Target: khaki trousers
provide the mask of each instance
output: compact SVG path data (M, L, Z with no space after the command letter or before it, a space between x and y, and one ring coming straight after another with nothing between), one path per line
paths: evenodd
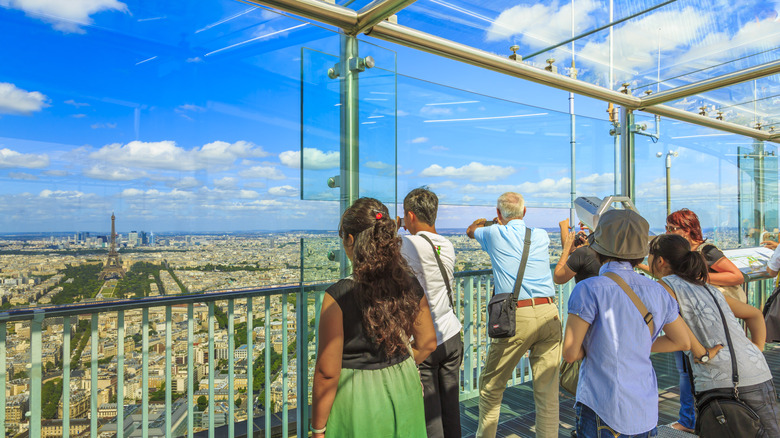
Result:
M479 420L476 438L494 438L497 430L500 408L504 390L522 356L530 349L530 362L533 375L533 386L536 415L536 436L540 438L548 438L558 437L559 421L559 370L561 355L562 328L558 315L558 309L553 303L516 308L516 333L514 337L493 340L489 347L485 367L480 377Z

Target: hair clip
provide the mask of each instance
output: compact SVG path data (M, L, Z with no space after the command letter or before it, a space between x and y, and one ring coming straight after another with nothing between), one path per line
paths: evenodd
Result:
M381 211L377 210L372 210L375 214L375 218L376 220L380 220L383 218L383 214Z

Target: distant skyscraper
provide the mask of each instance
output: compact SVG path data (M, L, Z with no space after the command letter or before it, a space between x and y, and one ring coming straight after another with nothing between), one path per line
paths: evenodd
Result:
M99 279L118 278L123 278L125 274L119 255L116 248L115 216L112 212L111 220L112 224L111 229L111 238L109 252L106 264L104 265L103 269L99 275Z
M138 232L136 231L131 231L128 235L128 246L137 246L138 244Z
M139 236L140 244L143 245L148 245L149 243L149 239L148 235L145 231L141 231Z
M155 236L153 232L150 232L149 240L149 244L150 246L154 246L155 244Z

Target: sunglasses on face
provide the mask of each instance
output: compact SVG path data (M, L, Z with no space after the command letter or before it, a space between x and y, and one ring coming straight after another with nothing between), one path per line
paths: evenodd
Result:
M666 231L671 233L681 229L681 227L674 226L670 225L667 224L665 227Z

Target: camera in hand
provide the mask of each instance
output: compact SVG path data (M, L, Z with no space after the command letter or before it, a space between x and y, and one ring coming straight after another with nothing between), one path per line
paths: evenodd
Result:
M501 224L497 221L487 220L489 221L485 221L483 225L485 226L485 227L494 225L497 224Z

